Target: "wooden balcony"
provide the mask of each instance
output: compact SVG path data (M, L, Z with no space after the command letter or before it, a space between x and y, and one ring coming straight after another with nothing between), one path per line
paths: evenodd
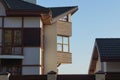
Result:
M57 23L57 35L72 36L72 26L71 22L59 21Z
M70 64L72 63L72 54L71 53L63 52L57 52L58 61L56 62L59 64L63 63Z

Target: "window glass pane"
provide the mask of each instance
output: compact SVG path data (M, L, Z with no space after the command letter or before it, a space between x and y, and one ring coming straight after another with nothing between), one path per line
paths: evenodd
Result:
M63 44L68 44L68 37L63 37Z
M40 36L41 34L40 33L41 29L39 28L24 28L23 31L23 44L25 47L34 46L40 46L40 41L41 43L40 38L41 40Z
M62 36L57 36L57 43L61 43L62 45Z
M68 52L68 45L63 45L63 52Z
M10 30L5 30L5 45L11 45L12 41L12 31Z
M21 30L15 30L14 33L14 45L20 45L21 43Z
M62 44L57 44L57 51L62 51Z

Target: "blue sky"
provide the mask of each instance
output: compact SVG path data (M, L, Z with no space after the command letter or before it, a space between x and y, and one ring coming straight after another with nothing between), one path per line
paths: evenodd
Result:
M120 36L120 0L37 0L39 5L41 5L46 7L50 7L67 6L79 6L79 10L72 16L72 24L73 28L71 40L71 50L73 58L73 63L67 65L67 64L60 66L60 70L59 73L62 74L87 74L87 73L89 66L92 53L94 45L95 38L119 38Z

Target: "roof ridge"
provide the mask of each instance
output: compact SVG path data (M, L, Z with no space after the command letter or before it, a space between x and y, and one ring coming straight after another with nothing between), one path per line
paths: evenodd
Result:
M103 39L120 39L120 38L96 38L96 40Z
M45 7L48 8L72 8L73 7L74 8L79 6L59 6L61 7L58 6L56 7Z

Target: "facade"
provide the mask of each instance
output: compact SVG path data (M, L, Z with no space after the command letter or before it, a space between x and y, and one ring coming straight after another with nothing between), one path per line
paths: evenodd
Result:
M57 72L60 65L64 63L65 64L72 63L72 55L70 51L70 38L72 35L72 31L71 16L78 10L78 6L62 7L55 7L47 8L37 5L36 4L36 0L0 0L0 73L10 72L11 74L16 75L35 75L46 74L51 71L53 71Z
M120 76L120 38L97 38L95 42L95 44L92 57L89 71L89 74L94 74L98 72L108 73L106 75L108 74L113 75L114 75L118 73Z

